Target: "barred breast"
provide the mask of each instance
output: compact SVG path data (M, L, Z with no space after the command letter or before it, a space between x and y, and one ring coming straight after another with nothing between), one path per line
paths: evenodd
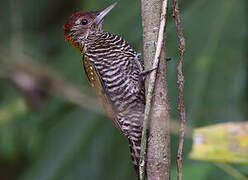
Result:
M133 163L138 172L142 126L144 117L145 99L145 92L144 83L140 73L143 71L143 66L139 56L125 40L118 36L107 32L102 33L88 38L90 40L84 46L84 58L89 62L84 61L85 72L92 86L97 89L98 95L104 100L103 104L108 104L111 108L111 117L115 124L128 139ZM98 79L100 85L96 85L97 81L91 81L92 77ZM92 72L88 69L94 70Z

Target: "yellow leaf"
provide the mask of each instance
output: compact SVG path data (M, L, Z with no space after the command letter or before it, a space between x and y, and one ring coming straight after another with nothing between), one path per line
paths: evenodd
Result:
M248 122L242 122L238 123L224 123L216 125L209 126L195 129L193 132L193 146L192 150L190 154L190 158L200 160L205 160L219 162L243 163L248 163Z

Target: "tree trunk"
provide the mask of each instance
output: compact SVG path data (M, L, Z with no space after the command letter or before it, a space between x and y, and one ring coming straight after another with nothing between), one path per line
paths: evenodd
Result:
M146 169L148 180L170 180L170 118L169 113L170 109L168 99L167 76L166 63L166 56L165 45L164 45L160 55L159 67L157 71L155 83L155 88L153 92L151 108L148 125L148 139L146 159ZM162 4L162 0L141 0L142 6L142 15L143 37L143 53L145 64L146 69L148 69L152 66L155 55L160 25ZM149 75L146 82L146 87L148 87L149 81Z

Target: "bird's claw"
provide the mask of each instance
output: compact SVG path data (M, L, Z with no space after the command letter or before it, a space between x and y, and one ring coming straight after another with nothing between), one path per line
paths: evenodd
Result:
M141 72L140 71L140 75L145 76L146 76L153 71L157 69L158 69L158 67L154 67L149 69L148 69Z

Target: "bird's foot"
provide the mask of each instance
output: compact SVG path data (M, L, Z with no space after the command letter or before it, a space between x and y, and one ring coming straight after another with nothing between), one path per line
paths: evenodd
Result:
M150 68L141 72L140 73L141 76L145 77L150 73L155 70L159 68L157 67L152 67L154 68Z

